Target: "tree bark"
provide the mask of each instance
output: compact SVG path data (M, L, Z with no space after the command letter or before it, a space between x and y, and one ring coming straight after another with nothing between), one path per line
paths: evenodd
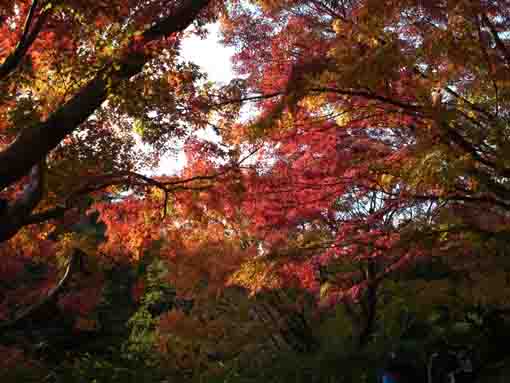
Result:
M43 161L32 168L29 181L20 197L15 202L6 203L2 211L0 211L0 243L9 239L13 236L26 224L26 220L42 199L45 180L46 165L44 161Z

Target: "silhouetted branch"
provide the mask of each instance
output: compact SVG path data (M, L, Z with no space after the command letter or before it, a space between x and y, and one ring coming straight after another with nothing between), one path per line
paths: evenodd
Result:
M72 254L68 262L64 273L61 279L57 282L55 286L48 291L40 300L33 304L26 307L18 312L10 319L6 321L0 322L0 329L4 330L17 324L21 321L36 313L39 308L51 302L55 302L58 295L61 291L65 284L76 271L78 271L81 264L81 258L85 255L80 249L75 249Z

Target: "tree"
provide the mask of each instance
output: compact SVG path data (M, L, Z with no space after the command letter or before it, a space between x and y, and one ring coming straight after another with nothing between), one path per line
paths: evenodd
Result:
M366 318L359 337L372 327L377 286L384 277L428 257L453 253L474 255L486 252L504 254L507 243L509 197L508 170L508 120L509 96L507 82L509 59L507 4L503 1L490 2L394 1L390 2L362 1L315 1L262 1L254 3L236 3L222 20L225 42L237 48L236 67L243 79L235 82L238 97L230 102L254 102L257 113L248 123L234 125L223 133L224 140L257 152L259 161L243 169L242 210L250 220L249 231L266 255L283 257L282 265L300 262L308 286L318 292L326 270L349 259L362 267L328 277L329 303L360 301L359 313Z
M212 6L207 10L210 1L120 1L92 6L83 2L54 2L33 0L20 2L5 1L2 5L2 44L0 76L2 94L0 111L1 115L0 189L3 193L0 232L0 241L8 240L24 226L60 216L81 196L110 185L150 182L133 172L151 158L143 159L129 131L135 118L143 140L155 146L161 154L165 139L183 134L183 124L197 119L201 114L193 81L198 75L195 67L176 62L179 34L196 20L199 25L213 17ZM67 179L71 177L87 177L80 185ZM31 214L41 201L45 202L46 209ZM149 112L156 113L157 117L148 124ZM24 177L29 177L23 190L19 190Z
M43 252L45 245L64 253L77 244L117 259L140 260L157 245L157 253L169 263L169 283L180 297L203 303L195 312L202 315L226 285L239 284L254 293L269 288L304 288L326 307L338 305L351 320L358 348L368 345L380 324L380 309L393 282L415 286L404 277L409 267L426 267L436 258L453 263L457 285L467 284L480 263L473 261L483 256L491 260L507 253L509 223L508 132L509 105L508 74L510 63L508 35L510 20L505 2L395 0L391 1L230 1L221 12L224 41L236 47L235 64L240 77L221 89L192 81L202 79L195 66L175 62L176 37L169 32L181 32L198 14L201 2L178 3L168 15L154 2L147 10L148 14L159 8L161 20L142 30L146 15L141 4L128 4L125 19L99 33L79 20L96 20L86 9L63 6L21 11L12 10L6 32L20 14L26 15L28 26L40 12L55 12L87 37L85 46L75 45L64 62L32 59L7 78L16 80L6 93L4 113L13 127L33 125L7 135L7 146L0 159L15 159L21 144L37 138L47 127L58 133L11 169L0 167L0 185L12 185L4 192L8 200L4 239L10 238L3 251ZM199 127L212 124L221 141L216 143L194 137L185 141L188 164L181 177L150 178L135 172L143 164L152 163L167 147L167 137L184 135L188 121ZM106 228L106 237L94 243L88 235L73 235L69 242L62 240L74 206L84 212L92 201L81 196L94 197L94 206ZM168 330L172 337L178 323L197 326L198 321L182 312L167 314ZM133 128L155 152L135 152L131 133ZM18 230L29 223L41 221L65 213L63 221ZM16 197L23 187L14 183L31 170L24 199ZM177 14L187 21L172 29L159 28ZM236 119L249 101L252 107L248 122ZM500 291L506 291L507 270L496 277ZM498 262L489 262L483 279L487 282ZM83 180L62 182L62 175L78 174ZM52 125L61 119L73 122L73 129ZM34 107L43 93L47 97L45 107ZM36 165L51 148L46 165ZM144 95L142 104L135 102L137 93ZM155 38L170 33L165 43ZM88 104L87 108L78 108L79 99ZM99 67L92 65L97 55Z

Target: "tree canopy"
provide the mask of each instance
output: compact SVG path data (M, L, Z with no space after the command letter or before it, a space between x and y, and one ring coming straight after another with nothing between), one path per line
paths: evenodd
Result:
M311 352L318 347L317 335L333 320L345 320L354 350L365 350L392 337L402 338L447 310L449 325L468 323L487 335L496 318L502 321L508 313L510 204L510 4L506 1L374 0L282 0L224 1L190 0L121 0L109 1L0 1L0 247L0 328L13 328L53 299L58 311L72 317L74 329L99 332L100 314L120 269L130 270L116 288L131 296L123 318L131 316L131 334L125 350L142 350L141 335L150 333L151 347L158 347L174 370L195 372L210 369L211 360L235 360L245 367L253 350L269 356L282 349ZM234 47L235 78L227 85L213 84L197 65L180 58L180 42L189 33L204 35L210 22L220 23L222 43ZM153 175L160 159L175 152L182 141L188 164L178 175ZM273 341L254 344L252 333ZM206 137L195 132L205 129L215 132ZM412 320L401 319L404 311Z

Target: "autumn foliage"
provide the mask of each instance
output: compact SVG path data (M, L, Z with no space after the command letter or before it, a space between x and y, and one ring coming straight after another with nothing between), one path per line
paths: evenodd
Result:
M256 366L248 355L259 352L261 366L284 352L311 353L320 348L323 330L337 320L349 334L340 337L358 352L408 336L420 325L438 328L439 307L447 307L449 324L461 322L491 334L490 326L508 313L508 236L510 229L510 121L510 16L506 1L366 0L148 1L126 0L104 1L0 1L0 321L0 328L12 329L31 317L63 316L74 333L100 333L114 321L106 312L116 305L112 296L125 296L123 351L164 367L163 373L189 378ZM234 47L235 78L227 85L211 83L199 67L180 58L180 42L190 33L205 35L208 22L220 22L222 43ZM182 146L187 160L185 168L175 175L155 174L160 159L176 154ZM403 312L414 319L402 323ZM31 361L21 351L15 357Z

